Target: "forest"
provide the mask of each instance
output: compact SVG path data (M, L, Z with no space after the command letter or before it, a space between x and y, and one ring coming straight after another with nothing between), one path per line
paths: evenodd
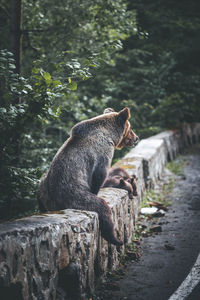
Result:
M131 125L138 136L142 139L168 128L174 128L185 122L200 122L200 107L199 103L200 93L200 3L196 0L185 1L165 0L145 0L66 0L1 0L0 7L0 177L0 220L6 220L38 212L37 199L37 191L39 180L48 167L57 150L69 136L72 126L78 122L102 114L105 107L112 107L117 111L127 106L131 111ZM124 154L127 148L120 152L116 151L115 160Z

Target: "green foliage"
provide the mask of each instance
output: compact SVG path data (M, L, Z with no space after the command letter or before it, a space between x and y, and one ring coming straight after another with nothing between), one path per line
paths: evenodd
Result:
M181 94L175 93L177 94L172 94L168 97L164 98L160 105L155 109L154 114L154 119L156 119L157 123L161 124L161 126L165 127L169 127L173 128L178 125L185 122L190 122L194 121L198 122L200 117L200 108L198 104L198 100L195 95L195 97L190 96L186 94Z
M167 164L167 168L173 173L176 175L180 176L184 175L184 168L186 164L187 160L185 159L180 155L175 159L177 160L172 161Z
M199 6L198 1L194 0L189 2L185 0L181 2L167 1L162 0L146 3L139 1L130 2L130 7L137 11L138 32L147 32L146 38L137 43L142 49L151 53L153 60L164 70L160 77L158 72L153 75L151 80L148 84L148 87L154 80L154 76L157 74L158 89L161 82L162 88L161 93L156 98L158 101L154 107L151 123L162 125L163 128L175 126L183 121L190 122L200 121L200 114L198 100L200 93L199 85L197 83L200 79L200 61L199 57L200 45L199 35L200 23L200 19L197 13ZM129 46L136 47L129 40Z
M41 175L41 172L47 167L46 162L50 156L52 159L52 151L55 150L52 146L53 142L49 142L45 135L42 139L40 130L51 120L56 120L60 114L60 110L56 103L56 99L61 97L61 95L67 95L71 89L69 88L68 83L62 84L52 78L50 74L42 69L33 68L33 74L27 79L15 73L15 64L12 53L5 50L0 50L0 92L1 96L0 119L1 140L0 155L0 192L1 196L0 203L0 218L7 218L16 216L28 211L33 211L36 206L36 191L38 183L38 179Z
M135 23L135 13L127 11L125 0L111 1L68 1L64 6L62 1L29 1L23 1L22 8L23 22L22 31L23 37L21 75L15 74L15 63L12 53L1 49L0 56L0 92L1 96L0 119L1 137L0 160L0 187L1 191L0 208L0 218L6 219L37 210L36 199L37 186L41 175L47 168L57 149L69 135L71 127L77 122L101 113L105 107L107 100L102 94L100 98L94 94L89 96L84 92L84 85L80 83L92 77L96 68L105 61L109 61L112 55L122 47L121 40L125 39L132 30ZM10 3L3 0L0 6L0 19L5 20L8 14L10 17L13 13ZM9 48L10 42L9 38L10 18L6 24L2 24L5 34L0 36L5 48Z
M167 184L163 185L162 188L159 192L155 192L157 191L151 189L151 190L146 191L144 196L140 205L141 208L146 207L151 207L151 205L149 205L149 202L156 202L165 206L167 206L171 205L170 201L167 198L168 193L170 193L174 185L174 181L172 180L170 180Z
M176 2L160 0L155 2L120 0L70 1L52 0L23 0L22 5L22 51L21 74L16 74L15 63L11 51L0 50L0 128L1 132L0 159L0 184L1 194L0 203L1 217L9 218L36 209L36 193L38 181L42 173L47 169L52 158L58 148L68 137L72 126L82 120L101 114L106 106L119 110L126 106L130 107L132 127L141 139L154 134L165 128L174 127L183 122L193 122L200 121L200 108L199 104L200 90L199 84L200 78L199 39L200 22L198 0ZM0 38L2 48L10 49L11 23L13 8L10 1L2 0L0 6L0 23L1 27ZM116 150L115 159L125 154L127 148L120 152Z
M31 117L30 115L29 104L25 102L21 103L21 97L28 95L32 91L32 87L25 79L14 73L15 68L12 53L2 50L0 53L0 91L1 97L0 120L1 139L0 158L0 176L1 180L0 185L1 200L0 201L0 218L12 217L12 209L16 212L18 207L22 206L26 211L33 207L34 203L29 204L27 200L33 195L36 184L36 179L34 175L34 170L28 166L21 166L19 157L18 156L21 145L20 141L26 127ZM26 184L29 190L29 196L25 193L27 189Z
M30 60L39 59L41 66L48 64L49 72L54 71L55 64L67 68L81 69L79 65L96 68L102 60L108 60L111 54L122 47L121 40L127 37L130 31L132 31L135 23L134 13L126 10L126 1L122 0L113 1L97 0L93 1L89 0L83 1L79 0L75 1L70 0L64 3L61 1L48 0L40 1L30 0L32 1L24 1L23 6L24 53L23 57L23 66L24 70L30 70ZM90 76L86 71L86 77ZM65 68L65 77L67 73ZM73 66L69 61L73 62Z

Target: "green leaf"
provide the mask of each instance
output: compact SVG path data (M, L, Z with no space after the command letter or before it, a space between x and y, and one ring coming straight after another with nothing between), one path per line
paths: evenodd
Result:
M7 113L6 108L0 108L0 112L2 113L6 113L6 111Z
M72 82L68 84L67 87L68 89L73 90L77 90L77 83L76 82Z
M48 113L53 116L54 116L54 113L52 109L50 108L48 108Z
M15 69L16 68L15 65L10 63L9 66L10 69Z
M44 79L49 82L52 80L51 77L50 73L46 72L43 74Z
M13 53L9 52L7 52L7 55L11 57L13 57Z
M39 73L39 69L35 67L32 69L32 73L34 74L38 74Z
M61 113L61 111L60 107L58 107L55 112L56 116L59 117Z
M53 80L53 87L56 87L62 84L59 80Z
M3 57L0 57L0 61L3 62L7 62L7 59Z
M97 66L97 65L92 63L91 65L90 63L90 67L92 67L96 68Z
M30 84L26 84L25 87L30 90L33 90L32 86Z

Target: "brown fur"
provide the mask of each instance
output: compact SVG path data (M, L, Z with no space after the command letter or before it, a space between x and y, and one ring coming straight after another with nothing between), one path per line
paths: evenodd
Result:
M109 178L108 176L102 186L103 187L111 187L116 188L123 189L127 191L128 191L129 197L131 199L133 199L133 190L132 186L129 182L125 180L120 176L109 176Z
M137 190L137 179L135 175L131 176L122 168L121 167L117 167L115 168L111 168L108 173L108 176L111 177L116 176L120 176L125 180L132 185L133 191L133 196L137 196L138 195Z
M131 116L128 107L119 112L108 111L104 114L99 116L79 123L72 128L70 137L62 146L58 151L53 160L47 173L42 177L39 189L38 198L40 207L42 211L49 211L68 209L66 208L94 211L98 213L101 232L102 236L109 242L118 246L124 243L118 240L114 232L114 226L112 222L110 208L104 199L96 196L107 175L107 170L110 166L115 148L122 145L130 145L137 141L137 136L132 132L128 118ZM130 142L125 139L131 134L133 140Z

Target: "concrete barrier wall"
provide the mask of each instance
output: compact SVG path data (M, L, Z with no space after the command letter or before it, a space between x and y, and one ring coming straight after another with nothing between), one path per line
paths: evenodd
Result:
M95 281L109 270L113 270L117 268L121 256L124 252L124 246L118 248L107 243L100 235L99 230L98 215L92 212L73 210L66 210L49 214L37 215L6 223L0 225L0 295L7 299L55 300L78 299L89 299L94 287ZM135 174L138 178L138 195L133 200L129 199L126 191L112 188L100 189L99 196L105 199L111 208L112 216L118 236L125 244L130 243L134 232L139 210L139 205L146 189L152 188L161 175L166 162L172 159L187 146L200 141L200 123L185 124L179 129L164 132L143 140L114 166L121 166L131 175Z

